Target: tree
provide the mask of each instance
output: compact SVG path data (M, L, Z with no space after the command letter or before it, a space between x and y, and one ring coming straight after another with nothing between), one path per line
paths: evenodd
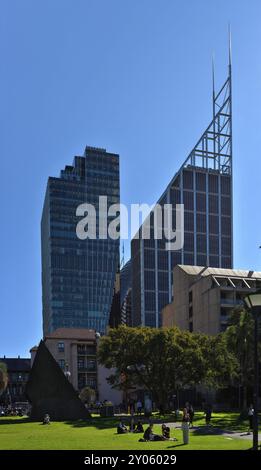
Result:
M122 326L118 328L109 330L109 334L101 338L98 353L98 361L108 368L115 368L115 372L107 379L114 387L121 388L126 385L126 379L129 386L142 386L150 391L159 409L164 411L173 392L178 388L196 385L204 379L205 373L205 359L197 336L185 331L181 331L177 328L150 328L146 327L132 328ZM125 380L121 381L124 375Z
M79 395L79 397L83 403L87 403L90 404L90 403L95 401L96 395L96 394L95 390L90 387L86 386L81 391Z
M7 368L5 363L0 362L0 395L3 393L7 386L8 382L8 377Z
M228 328L224 334L227 343L227 347L230 352L234 354L237 362L237 369L236 380L240 387L242 387L243 393L243 408L247 408L247 390L250 385L251 387L253 383L254 365L254 321L251 313L246 310L242 307L233 310L230 316Z
M237 373L237 362L233 352L228 350L227 343L223 333L215 336L210 336L202 334L195 334L197 337L197 341L204 357L205 365L205 373L203 379L203 384L213 389L223 388L231 384Z

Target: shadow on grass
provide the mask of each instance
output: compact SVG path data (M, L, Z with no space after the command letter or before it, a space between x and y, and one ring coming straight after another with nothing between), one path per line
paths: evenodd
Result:
M213 426L201 426L197 428L194 428L193 431L193 435L198 436L207 436L205 435L212 436L217 436L225 434L229 434L233 435L233 431L227 429L223 429L219 427Z
M113 417L103 418L91 418L88 420L68 421L64 423L76 428L87 427L95 427L98 429L103 429L116 428L120 420L128 427L130 426L131 420L130 416L117 417ZM170 421L166 420L158 419L154 417L148 418L137 416L133 418L136 425L138 421L141 421L144 427L148 426L150 423L157 424L165 423Z
M11 424L15 425L19 424L23 424L32 422L29 417L24 417L20 418L14 417L4 417L0 419L0 425Z
M98 429L107 429L111 428L116 427L119 421L119 419L111 418L91 418L88 420L68 421L65 422L65 424L69 425L75 428L90 427L95 427ZM123 420L124 423L128 425L129 424L127 420Z

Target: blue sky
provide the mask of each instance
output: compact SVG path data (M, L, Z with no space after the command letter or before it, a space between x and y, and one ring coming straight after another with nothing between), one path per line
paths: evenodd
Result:
M125 204L144 202L152 203L156 201L211 119L211 55L215 52L216 78L217 86L221 85L227 75L228 47L228 23L231 22L233 50L234 224L234 267L261 270L261 226L260 213L261 135L260 131L261 87L261 5L260 1L156 0L0 0L1 106L0 116L1 140L1 228L0 356L28 355L30 347L40 340L42 331L41 302L40 221L46 182L49 175L56 176L65 164L70 164L74 155L81 155L86 144L102 147L121 155L121 199Z

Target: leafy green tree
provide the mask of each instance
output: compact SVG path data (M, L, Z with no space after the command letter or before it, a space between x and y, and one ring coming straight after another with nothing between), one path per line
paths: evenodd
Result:
M237 373L237 361L232 351L228 350L226 339L223 334L213 336L203 335L198 335L198 340L205 362L205 373L203 381L204 385L216 389L225 387L231 385Z
M7 368L5 363L0 362L0 395L3 393L7 386L8 382L8 377Z
M243 393L243 408L247 408L247 388L253 385L254 363L254 321L251 313L246 310L242 307L232 310L232 312L229 321L229 326L224 334L227 343L227 347L230 352L234 354L237 362L237 367L236 382L242 387ZM260 350L259 348L260 359L261 357Z
M101 338L98 353L99 362L109 368L115 368L115 373L109 377L109 382L115 387L123 388L128 380L128 386L142 386L150 391L159 409L164 411L173 392L178 388L195 385L203 381L205 374L205 359L197 336L185 331L181 332L178 328L150 328L146 327L132 328L121 326L119 328L110 330L108 335Z
M95 401L96 396L95 389L94 391L91 387L85 386L81 391L79 395L80 398L83 403L87 403L90 404L90 403Z

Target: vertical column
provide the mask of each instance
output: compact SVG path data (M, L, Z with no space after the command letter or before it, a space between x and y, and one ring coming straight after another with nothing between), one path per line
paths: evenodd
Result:
M183 204L184 204L183 185L183 168L180 172L180 203ZM181 251L181 264L184 264L184 246ZM185 218L185 214L184 212L184 216Z
M222 259L221 255L222 250L222 246L221 241L222 243L221 232L222 228L221 223L221 176L219 172L218 179L218 223L219 221L218 225L219 249L219 266L221 269L222 265Z
M196 192L196 172L194 169L193 174L193 209L194 215L193 213L194 219L194 265L197 265L197 231L196 226L197 228L196 217L197 211Z
M140 306L141 310L141 316L140 321L141 319L141 325L145 326L145 301L144 282L144 242L142 238L142 236L139 241L140 241L140 273L141 279L140 277L141 292L140 290L141 300L140 298L141 304Z
M154 240L155 252L155 308L156 306L155 313L155 324L157 328L159 325L159 312L158 295L159 297L158 288L158 240L156 239Z
M210 265L209 254L209 175L210 174L206 173L206 263L208 267Z
M170 304L172 300L172 288L171 281L172 273L171 256L171 252L172 251L168 250L168 300ZM167 194L167 204L172 204L172 202L170 196L170 187L168 187ZM173 212L172 210L172 214L173 216ZM173 218L172 216L172 220L173 222ZM172 208L173 210L173 205Z

